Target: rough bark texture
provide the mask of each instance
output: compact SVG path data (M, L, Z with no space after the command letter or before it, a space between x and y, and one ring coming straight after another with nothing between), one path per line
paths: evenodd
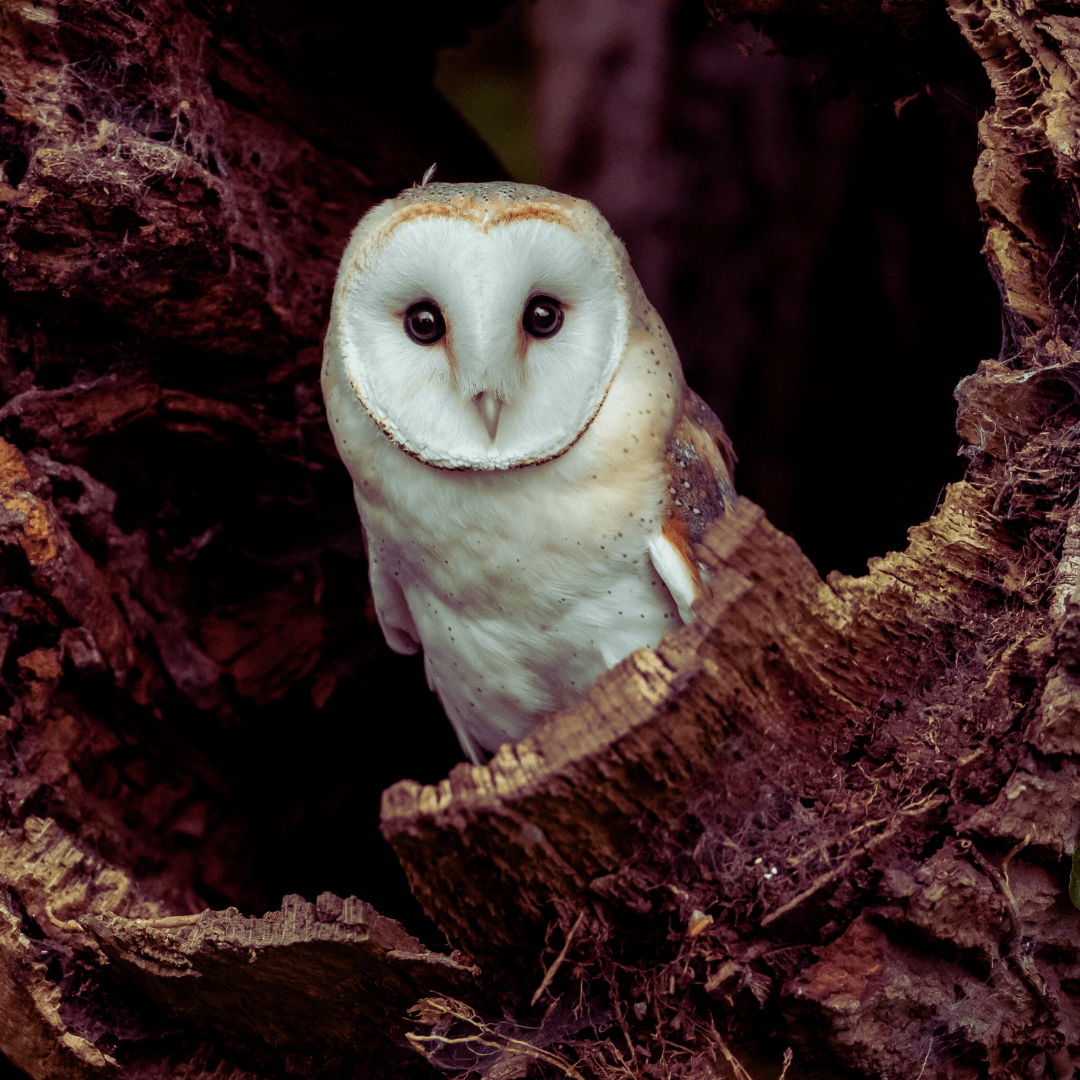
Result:
M658 649L637 652L598 681L586 702L553 718L513 748L505 747L483 768L460 764L437 788L402 781L383 796L383 828L409 873L414 893L460 945L488 966L504 950L526 944L514 934L531 915L535 949L547 915L536 899L566 897L613 872L645 848L631 823L674 818L704 785L733 815L752 813L764 784L785 772L796 786L826 769L836 733L890 691L903 690L927 671L924 650L940 649L960 614L978 615L1006 540L975 488L957 484L932 522L916 531L909 551L880 560L866 579L835 577L826 586L791 540L775 530L754 505L743 499L708 537L703 555L714 571L696 623L664 638Z
M378 915L369 905L354 898L345 901L325 892L314 905L294 896L284 898L281 910L258 919L242 917L235 909L142 922L109 914L83 916L82 925L91 932L107 958L124 970L147 996L188 1028L201 1029L239 1044L271 1074L282 1064L296 1074L356 1076L360 1070L374 1075L423 1076L430 1074L405 1039L406 1013L424 994L471 994L475 970L427 950L396 922Z
M382 825L426 914L459 951L439 956L369 906L381 876L370 869L355 899L289 897L261 919L203 907L274 908L257 840L269 792L324 737L319 759L346 757L336 713L374 717L420 743L422 692L374 704L362 669L378 630L361 618L365 588L346 482L327 439L315 383L327 294L349 226L373 200L408 184L435 158L449 180L497 168L424 85L422 56L450 28L435 11L369 27L351 62L332 19L315 32L299 6L76 3L9 4L1 11L0 252L3 286L0 524L3 767L0 782L0 1051L32 1077L393 1076L472 1070L486 1077L776 1076L789 1046L793 1075L1070 1077L1080 1056L1080 914L1067 903L1068 862L1080 823L1080 548L1076 316L1080 19L1066 7L1009 0L910 4L714 3L715 13L756 20L791 52L828 46L837 72L869 79L877 60L947 82L957 57L977 55L993 88L974 185L1006 314L1006 347L958 386L958 428L971 466L903 550L873 561L867 576L820 579L808 559L746 499L709 533L701 556L714 570L696 622L605 674L581 706L557 715L484 767L459 766L438 785L402 780L384 793ZM354 827L333 796L324 819L347 822L329 846L347 864ZM292 803L282 800L272 830L287 851ZM384 51L387 85L363 66Z

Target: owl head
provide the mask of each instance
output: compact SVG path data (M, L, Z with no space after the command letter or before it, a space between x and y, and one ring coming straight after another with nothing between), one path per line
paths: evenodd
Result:
M547 461L564 453L588 429L604 400L624 353L631 319L630 271L625 250L591 204L532 185L434 183L410 189L371 210L359 223L343 256L335 289L325 349L324 384L334 395L355 396L385 435L407 453L430 466L447 469L504 470Z

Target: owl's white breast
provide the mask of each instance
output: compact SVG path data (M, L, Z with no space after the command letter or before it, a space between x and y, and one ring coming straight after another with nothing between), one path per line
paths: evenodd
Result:
M662 529L669 495L662 450L682 385L678 363L663 327L638 293L638 319L605 402L590 427L564 455L546 463L499 472L434 469L401 452L348 396L346 378L326 378L328 415L356 488L357 502L367 532L373 583L379 574L401 588L423 645L428 675L460 735L489 750L522 736L541 714L577 700L600 673L639 647L655 645L664 631L679 626L677 608L649 559L648 546ZM327 365L335 364L331 340L327 342Z

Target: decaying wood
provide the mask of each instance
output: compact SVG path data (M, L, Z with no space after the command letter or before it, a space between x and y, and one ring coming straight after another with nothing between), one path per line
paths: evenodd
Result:
M356 897L343 900L325 892L314 905L296 896L284 898L282 909L259 918L245 918L234 909L172 919L138 920L107 914L82 916L81 925L91 933L109 960L128 973L137 986L181 1024L241 1044L244 1054L272 1073L282 1060L293 1073L348 1077L357 1075L420 1076L430 1075L406 1043L406 1011L424 996L435 994L474 994L473 969L427 950L395 921L380 916Z
M486 959L535 940L551 916L544 902L586 890L591 880L610 873L641 850L632 822L679 814L703 785L724 790L732 813L751 808L762 783L787 758L812 771L822 768L839 726L928 669L924 652L983 609L996 562L1011 547L983 492L969 483L951 488L938 515L914 532L909 550L878 561L864 580L834 576L827 586L791 540L770 526L761 511L743 499L707 536L702 555L713 573L695 623L665 638L656 650L640 650L599 680L582 706L562 712L515 746L502 748L487 767L461 765L436 788L403 781L383 795L383 829L409 873L413 890L436 921L473 956Z
M220 747L246 729L299 748L371 647L378 629L362 623L362 561L341 548L357 529L315 388L326 297L349 226L377 198L413 182L436 155L448 180L496 168L463 128L435 133L446 108L421 92L354 113L290 82L305 35L277 11L258 24L245 4L10 3L1 11L0 380L0 709L0 1051L34 1078L397 1075L469 1070L486 1077L765 1076L814 1067L872 1077L1070 1077L1080 1056L1080 915L1066 899L1067 865L1080 824L1080 630L1077 310L1080 18L1061 5L1013 0L928 0L877 6L810 0L713 2L714 13L755 20L791 50L829 46L834 64L865 40L868 54L934 80L960 55L979 57L991 87L974 185L1006 311L1006 346L957 387L958 428L970 466L903 550L872 561L867 576L820 578L800 550L745 499L709 533L700 555L713 572L696 621L602 677L581 705L557 715L484 767L460 766L436 786L403 781L385 791L381 824L427 914L461 952L441 957L359 899L287 900L261 919L204 907L268 908L250 855L252 826L229 787L244 778ZM403 685L392 716L410 716L417 698ZM351 587L359 600L343 614L332 598Z
M5 1054L15 1062L33 1064L33 1076L83 1076L107 1074L112 1061L95 1043L96 1032L75 1030L65 1016L59 980L47 976L45 957L63 957L61 963L91 969L95 966L88 956L86 937L70 915L95 910L118 910L134 918L153 918L163 914L163 906L145 896L129 876L78 846L54 821L28 817L24 822L21 836L7 832L0 841L0 877L6 888L6 903L0 904L4 962L0 976L0 1036ZM37 941L26 935L28 926L35 928ZM41 942L50 942L51 948L42 950Z

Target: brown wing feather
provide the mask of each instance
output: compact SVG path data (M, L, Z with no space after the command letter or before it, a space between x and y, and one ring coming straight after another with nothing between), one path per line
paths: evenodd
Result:
M709 524L716 520L735 499L733 473L736 457L732 444L717 416L695 392L685 386L679 413L665 449L665 464L670 479L669 490L671 498L668 517L663 526L663 536L679 554L700 590L701 584L700 570L693 554L693 546L700 542Z

